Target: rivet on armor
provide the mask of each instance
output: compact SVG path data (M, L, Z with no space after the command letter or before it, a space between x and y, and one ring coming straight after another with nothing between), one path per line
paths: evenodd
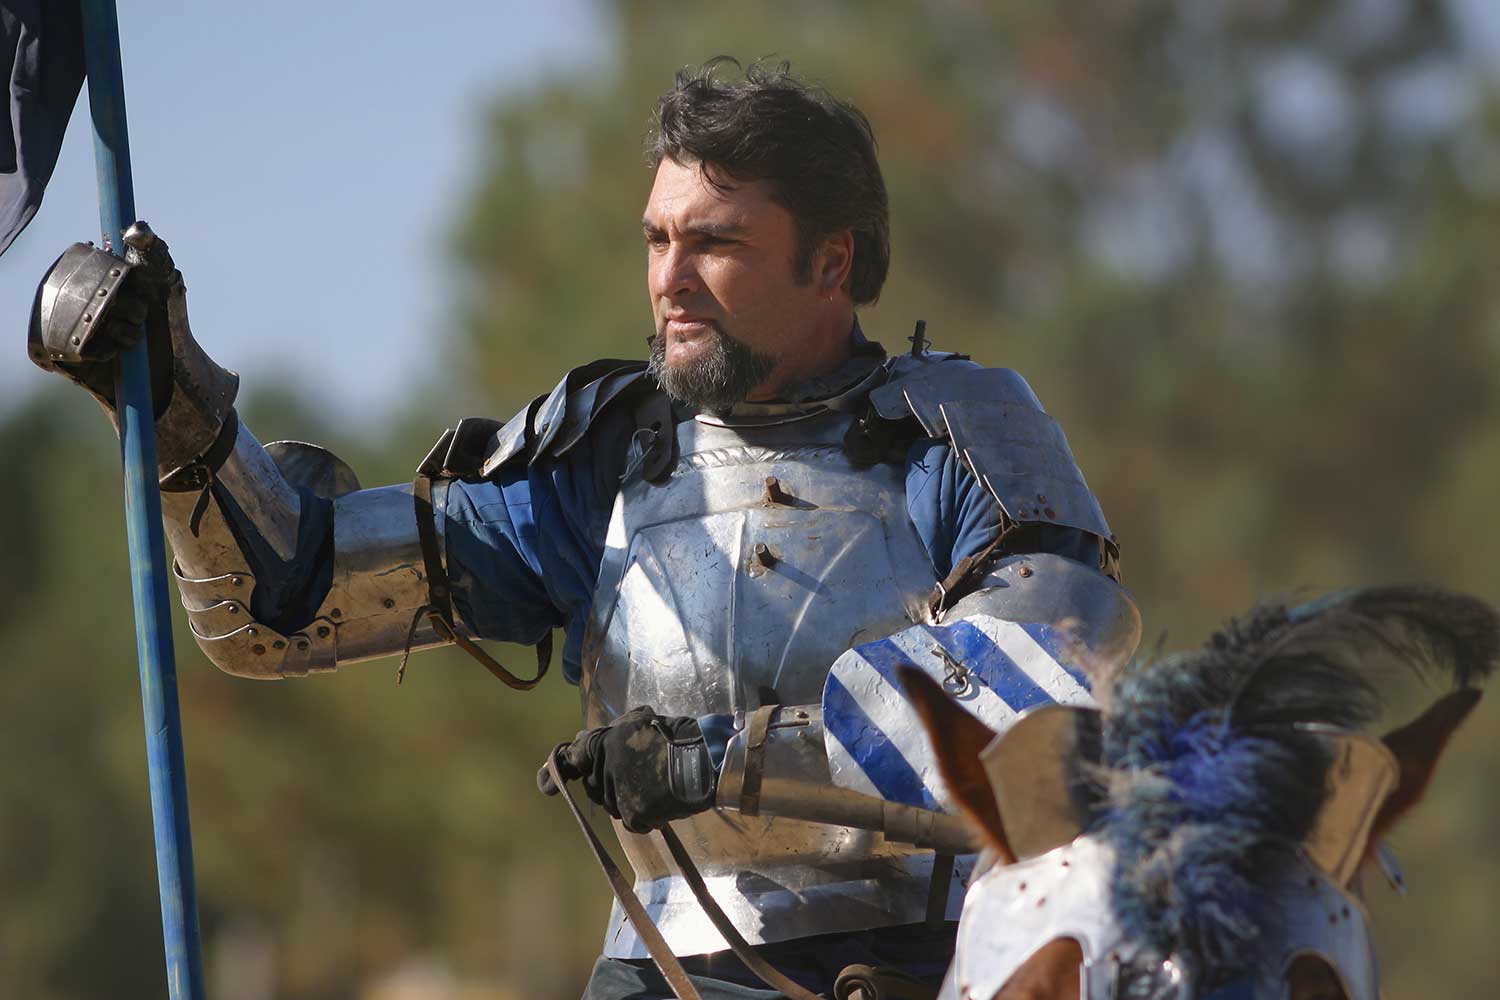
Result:
M226 609L228 614L237 614L239 609L237 605L230 603Z
M336 619L342 617L342 610L339 608L333 608L331 611L331 616Z
M1022 578L1028 578L1032 576L1034 572L1032 568L1028 565L1022 565L1017 572Z
M92 314L86 312L83 316L83 322L87 323L91 322L93 318Z
M765 480L765 500L768 504L788 506L792 505L792 498L782 487L777 476L768 476Z
M330 633L330 628L326 625L320 625L317 630L318 638L326 638Z
M391 609L395 607L395 601L390 598L385 598L382 602L384 608Z
M115 268L116 269L111 269L109 273L111 277L119 277L121 273L119 269Z
M266 651L265 645L257 643L252 648L252 652L256 655L263 655Z
M106 297L108 293L106 289L100 288L97 293L98 297L102 298Z
M286 644L284 640L277 639L273 643L273 648L279 650L284 649Z
M231 578L231 582L233 586L238 587L243 584L243 578L239 576L235 576Z
M765 543L756 543L752 551L754 560L762 567L769 568L775 564L777 560L775 556L770 549Z
M306 651L309 647L309 642L305 639L298 639L295 647L300 651Z
M75 345L80 345L81 339L77 336L73 336L71 339L71 343Z
M258 635L258 630L253 626L249 626L246 630L247 635L252 636Z

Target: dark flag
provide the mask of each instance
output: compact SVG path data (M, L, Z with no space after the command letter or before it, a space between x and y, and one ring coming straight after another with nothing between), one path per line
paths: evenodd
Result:
M0 254L4 253L36 213L58 157L66 128L85 76L82 20L79 0L0 0L0 69L8 64L8 98L4 103L4 128L0 130Z

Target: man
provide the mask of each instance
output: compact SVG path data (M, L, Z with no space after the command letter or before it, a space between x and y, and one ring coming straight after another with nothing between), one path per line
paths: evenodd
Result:
M564 628L563 672L583 689L588 730L561 755L562 770L614 815L646 908L707 996L765 996L700 909L653 831L671 822L738 932L795 979L824 992L845 964L892 964L937 982L948 960L967 862L949 892L950 863L876 831L762 814L749 793L755 782L829 783L826 761L776 775L769 748L793 730L822 747L819 705L830 664L857 644L978 613L1016 621L1075 621L1090 647L1133 646L1139 620L1117 581L1117 547L1058 430L1019 376L927 350L919 329L912 351L892 356L862 336L855 309L878 298L889 263L887 199L869 123L857 109L795 79L784 67L751 66L739 80L722 79L717 61L679 77L659 102L646 148L656 176L642 217L654 335L649 362L599 361L577 369L506 424L469 418L442 436L411 485L362 490L344 463L312 445L260 445L231 408L239 377L215 364L190 335L180 273L146 229L129 234L135 267L77 245L62 257L39 290L31 338L32 359L87 386L112 413L110 360L142 324L151 339L164 512L182 598L201 648L226 672L270 679L332 669L342 663L458 640L512 687L529 687L472 644L471 636L537 645L544 672L553 628ZM617 905L589 997L668 995Z

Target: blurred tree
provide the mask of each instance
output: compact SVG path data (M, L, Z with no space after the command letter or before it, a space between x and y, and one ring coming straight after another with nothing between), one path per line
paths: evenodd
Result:
M1067 430L1124 546L1127 578L1155 632L1188 641L1264 594L1396 579L1433 579L1500 600L1485 523L1500 499L1497 292L1486 253L1500 218L1500 121L1495 96L1497 19L1482 0L1160 0L768 4L699 10L655 0L601 6L614 57L592 74L545 81L490 108L474 196L456 225L453 318L463 363L369 441L335 441L292 401L248 385L248 420L261 436L318 440L351 460L367 483L402 480L464 398L502 417L591 357L639 355L649 330L637 222L651 180L638 151L647 113L675 69L724 51L746 58L775 53L865 109L879 136L893 210L894 269L883 301L862 318L868 333L897 348L922 316L940 345L1023 370ZM523 697L502 689L461 656L421 655L398 690L389 663L348 667L336 677L264 686L214 673L181 631L178 643L205 936L216 994L238 1000L575 996L601 941L606 896L561 808L531 790L535 763L579 724L576 694L559 680ZM0 494L0 636L13 666L0 721L0 986L6 997L160 996L161 960L113 442L89 403L57 393L0 424L0 463L31 485ZM1460 738L1432 797L1399 840L1414 886L1406 901L1373 891L1391 996L1481 994L1496 975L1487 922L1500 881L1488 852L1500 824L1486 764L1500 744L1500 716L1483 707ZM194 301L199 328L211 342L212 303Z

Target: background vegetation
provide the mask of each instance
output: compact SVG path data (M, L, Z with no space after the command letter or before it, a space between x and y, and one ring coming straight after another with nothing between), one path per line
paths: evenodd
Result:
M868 3L746 4L687 17L671 2L611 4L614 57L594 72L495 103L471 205L454 226L449 377L403 413L370 404L379 437L340 440L291 400L247 386L246 415L261 437L319 440L353 461L367 483L403 480L438 431L468 410L506 415L577 362L638 352L648 329L636 221L651 180L637 153L647 111L676 68L721 52L780 55L864 108L878 131L893 207L895 263L885 298L862 317L868 333L897 348L920 316L939 345L1022 370L1063 425L1124 546L1126 575L1154 635L1183 645L1264 595L1394 580L1438 581L1500 601L1491 519L1500 501L1500 292L1492 251L1500 207L1500 123L1494 42L1472 0L1136 0ZM606 894L561 806L534 793L531 773L550 745L577 729L576 693L558 680L525 697L502 688L460 656L423 655L396 689L393 663L350 667L334 677L267 686L218 675L180 630L178 644L204 933L215 1000L574 997L600 945ZM160 940L114 447L106 425L79 394L58 390L0 425L0 644L7 661L0 727L0 995L54 999L162 996ZM1458 741L1429 801L1395 841L1413 886L1407 899L1370 886L1390 997L1485 995L1500 975L1491 940L1500 892L1500 812L1491 763L1500 747L1500 707L1484 704ZM212 347L213 302L194 301L199 333ZM21 305L14 306L11 342L19 364Z

